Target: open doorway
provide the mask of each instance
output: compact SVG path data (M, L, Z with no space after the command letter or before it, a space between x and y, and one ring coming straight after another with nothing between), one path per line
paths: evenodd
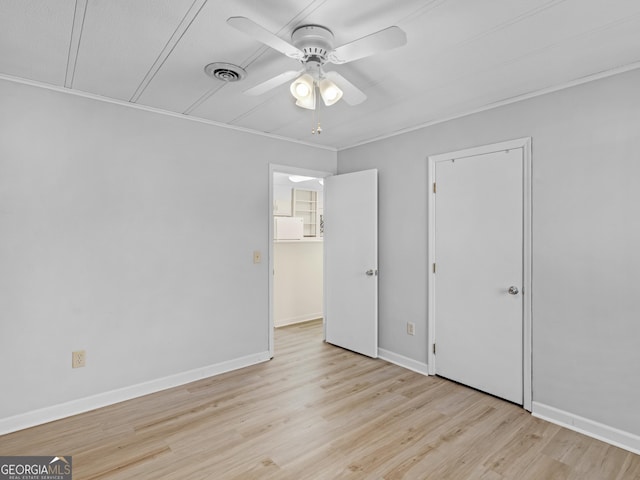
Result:
M271 165L270 170L270 198L272 207L270 213L270 242L269 263L271 272L269 293L270 297L269 344L271 356L274 356L273 330L276 328L323 318L323 231L324 177L331 175L327 172L322 172L283 166Z

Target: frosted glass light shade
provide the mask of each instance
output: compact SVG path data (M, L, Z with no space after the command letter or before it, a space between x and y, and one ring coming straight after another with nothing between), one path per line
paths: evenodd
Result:
M303 74L290 85L291 94L297 99L296 105L308 109L315 109L315 86L313 77L308 74Z
M343 94L342 90L333 82L325 77L318 83L318 87L323 100L326 106L332 105L339 101L342 98Z
M302 98L306 97L311 93L310 89L306 83L302 82L299 82L295 84L295 89L296 97L302 97Z

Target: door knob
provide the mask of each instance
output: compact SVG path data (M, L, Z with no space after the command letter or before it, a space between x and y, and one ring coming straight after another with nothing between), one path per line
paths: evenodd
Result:
M512 295L517 295L519 293L519 289L515 286L510 286L508 290L508 293Z
M372 276L377 275L377 270L370 269L365 272L365 274L368 276Z

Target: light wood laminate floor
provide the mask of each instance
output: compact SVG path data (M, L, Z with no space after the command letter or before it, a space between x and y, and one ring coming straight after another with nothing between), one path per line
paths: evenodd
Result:
M380 360L374 360L322 343L322 324L317 321L276 330L276 357L268 362L0 437L0 455L73 455L74 479L216 479L329 479L519 479L640 480L640 456L535 418L522 408L438 377L425 377Z

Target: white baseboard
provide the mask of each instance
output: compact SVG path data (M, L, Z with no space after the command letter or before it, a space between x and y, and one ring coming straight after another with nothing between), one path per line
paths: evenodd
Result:
M424 375L428 377L428 364L420 362L384 349L378 348L378 357L381 359L402 367Z
M532 402L532 415L564 427L629 451L636 454L640 454L640 436L570 413L538 402Z
M285 319L275 320L274 325L276 328L305 322L318 319L323 317L323 313L321 312L319 313L315 313L298 316Z
M0 419L0 435L9 433L96 409L138 397L206 378L267 361L271 358L269 352L266 351L173 375L166 377L122 388L28 412L10 417Z

